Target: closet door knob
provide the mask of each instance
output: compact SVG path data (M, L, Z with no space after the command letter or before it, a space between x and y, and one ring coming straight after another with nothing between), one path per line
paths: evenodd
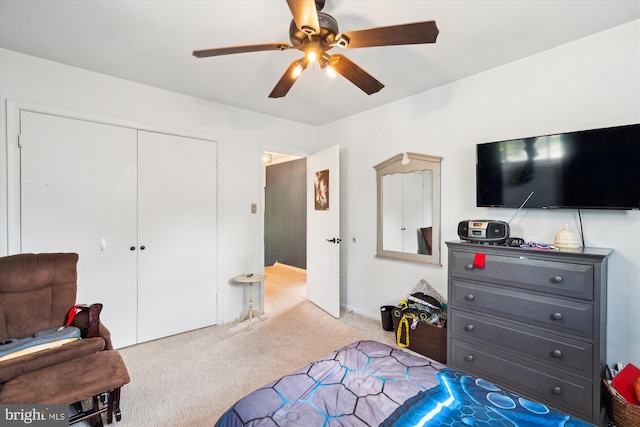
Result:
M551 353L554 358L558 358L562 357L562 352L559 350L557 349L555 350Z
M553 313L551 317L552 317L553 320L562 320L563 317L561 313Z
M140 247L140 250L145 250L145 246L144 245Z
M467 331L470 332L474 330L474 326L471 324L470 324L465 327L466 332Z
M136 249L135 246L131 246L130 249L132 251L134 251Z

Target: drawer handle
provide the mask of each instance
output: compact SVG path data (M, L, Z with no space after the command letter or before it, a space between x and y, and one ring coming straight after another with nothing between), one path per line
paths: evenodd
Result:
M554 358L558 358L562 357L562 352L559 350L557 349L555 350L551 353Z
M552 283L561 283L563 280L562 276L556 275L551 280Z
M467 331L470 332L474 330L474 326L471 324L470 324L465 327L466 332Z
M475 298L473 294L469 294L465 296L465 299L468 301L473 301Z
M553 313L551 317L552 317L552 319L557 321L558 320L562 320L563 317L561 313L557 312L555 313Z
M553 386L552 393L555 395L561 395L562 393L562 388L559 386L555 386L554 388Z
M474 360L474 356L472 355L467 355L465 358L466 361L471 362Z
M465 267L466 270L472 270L474 269L474 265L470 263L471 264L467 264Z

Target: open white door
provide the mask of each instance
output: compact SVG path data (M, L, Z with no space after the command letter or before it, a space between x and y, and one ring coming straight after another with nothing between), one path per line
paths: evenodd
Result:
M340 318L340 192L339 169L339 146L333 146L307 157L307 293L309 300L336 318Z

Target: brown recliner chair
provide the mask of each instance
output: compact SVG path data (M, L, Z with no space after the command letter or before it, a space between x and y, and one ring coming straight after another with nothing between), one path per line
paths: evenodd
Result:
M70 325L80 328L82 338L59 346L43 349L15 357L0 361L0 404L75 404L92 398L92 408L70 418L70 423L90 419L102 424L101 413L105 413L110 424L114 415L118 421L121 416L119 405L120 387L129 382L128 372L118 352L113 349L109 331L99 320L102 304L95 304L81 307ZM70 310L76 306L77 270L78 255L74 253L50 253L46 254L23 254L0 257L0 344L14 340L31 339L36 333L65 326Z

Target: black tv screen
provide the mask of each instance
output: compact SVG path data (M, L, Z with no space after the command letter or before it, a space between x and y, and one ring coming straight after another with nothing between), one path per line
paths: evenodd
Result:
M531 195L524 208L582 208L605 209L640 209L640 124L631 125L541 136L497 142L477 144L476 182L478 207L499 207L518 208Z

